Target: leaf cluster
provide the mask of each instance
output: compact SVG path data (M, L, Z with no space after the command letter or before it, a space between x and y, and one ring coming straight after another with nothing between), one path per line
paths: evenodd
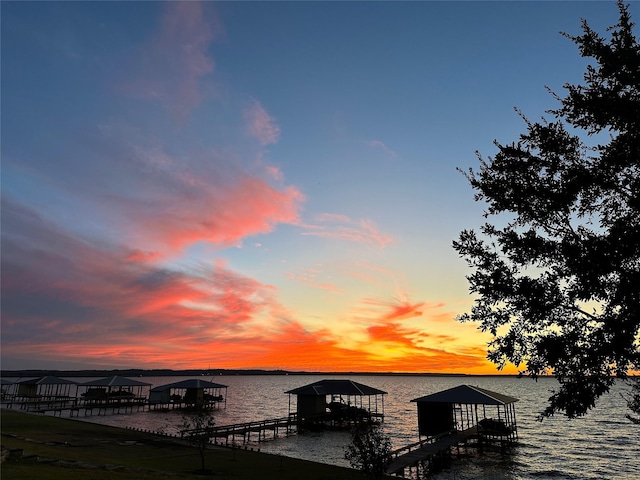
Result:
M552 373L560 380L560 389L552 395L544 416L561 411L571 417L585 414L614 381L613 376L625 378L630 370L640 368L640 47L627 7L618 1L619 23L609 28L610 39L603 38L583 20L581 36L563 34L578 45L581 56L594 59L584 75L584 85L564 85L566 97L555 96L561 107L547 112L553 118L532 122L519 112L527 127L517 141L504 145L495 141L498 154L485 160L479 153L480 168L463 172L475 192L475 200L487 202L485 216L488 220L478 231L464 230L452 244L474 271L467 278L476 300L470 312L459 316L459 320L479 322L479 328L492 334L488 357L502 369L508 361L521 367L521 373L533 376Z

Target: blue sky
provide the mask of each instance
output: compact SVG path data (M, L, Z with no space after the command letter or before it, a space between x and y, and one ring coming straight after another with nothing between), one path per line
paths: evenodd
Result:
M509 144L525 129L514 107L535 121L556 104L544 85L561 94L564 82L580 83L586 63L572 42L558 33L580 34L580 17L601 33L618 18L615 2L55 2L2 2L2 368L155 367L282 368L296 370L362 370L492 372L495 368L484 359L488 337L453 319L472 305L464 276L469 272L450 245L461 230L481 225L483 209L457 168L477 167L476 150L486 157L495 153L494 139ZM638 18L638 4L631 4L631 17Z

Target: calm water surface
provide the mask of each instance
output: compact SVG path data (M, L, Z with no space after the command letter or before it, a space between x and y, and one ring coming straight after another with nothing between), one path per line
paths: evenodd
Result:
M605 479L640 480L640 426L634 425L623 416L628 412L621 394L628 388L620 381L586 417L572 420L559 416L538 422L537 415L545 406L551 390L558 384L553 378L542 378L536 382L528 378L499 377L350 376L281 375L277 376L220 376L203 378L228 386L227 408L214 412L217 426L286 416L289 411L289 396L285 391L326 378L347 378L388 392L384 400L385 417L384 428L396 448L418 440L416 405L412 399L466 383L518 398L516 410L520 443L509 455L485 454L481 456L456 460L451 467L435 476L435 480L484 480ZM350 439L347 432L323 432L296 435L260 443L260 449L265 452L347 466L343 452ZM181 429L180 412L141 412L131 414L87 417L81 418L87 421L123 427L133 427L173 433ZM148 377L138 379L156 386L178 381L184 377ZM295 397L291 396L291 409L295 412Z

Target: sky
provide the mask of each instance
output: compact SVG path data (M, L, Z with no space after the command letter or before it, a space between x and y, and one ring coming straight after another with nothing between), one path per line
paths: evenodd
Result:
M526 129L515 108L536 121L557 104L545 87L562 94L563 83L580 83L586 64L575 44L558 32L580 35L580 18L602 33L619 18L615 2L308 2L1 2L1 365L2 369L167 368L257 368L302 371L373 371L487 374L498 371L485 357L490 336L454 319L474 304L465 276L472 272L451 246L461 231L484 224L483 210L460 170L478 166L477 150L484 159L496 153L494 142L511 143ZM631 4L632 19L640 18L640 3ZM508 365L502 373L515 373L518 368Z

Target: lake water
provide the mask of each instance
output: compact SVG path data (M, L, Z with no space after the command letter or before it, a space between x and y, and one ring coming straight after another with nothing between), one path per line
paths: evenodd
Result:
M632 424L624 416L629 412L621 395L629 388L621 381L609 392L586 417L570 420L560 415L538 422L537 417L557 383L554 378L541 378L537 382L528 378L502 377L458 377L390 376L263 375L257 376L231 376L201 377L228 386L226 408L213 412L217 426L287 416L289 409L289 396L283 392L326 378L347 378L388 392L384 400L385 417L384 428L395 449L418 440L417 409L412 399L463 384L470 384L518 398L516 409L519 443L509 454L489 453L474 457L455 460L450 468L433 476L437 480L487 480L601 479L640 480L640 426ZM318 433L306 433L259 443L260 451L346 466L344 450L350 439L348 432L325 431ZM182 420L179 412L151 412L115 415L80 417L82 420L122 427L132 427L171 433L179 431ZM185 377L145 377L137 379L156 386L179 381ZM292 410L295 410L295 396L291 396Z

